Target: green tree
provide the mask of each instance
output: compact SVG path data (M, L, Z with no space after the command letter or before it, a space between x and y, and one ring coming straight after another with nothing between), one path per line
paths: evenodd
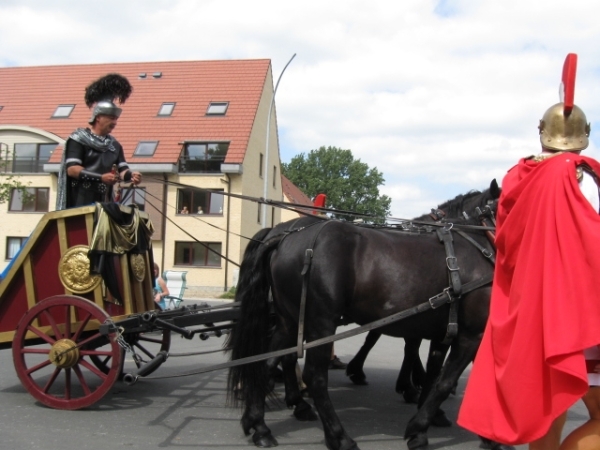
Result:
M4 159L0 152L0 204L4 203L10 200L11 191L14 189L21 191L24 201L32 198L33 196L27 192L25 184L21 183L15 175L11 173L8 173L9 162L5 156Z
M322 193L327 195L327 207L339 210L351 211L374 216L379 219L364 219L367 221L382 222L390 213L391 200L388 196L379 194L379 186L383 185L385 181L381 172L354 158L351 151L330 146L326 147L322 146L317 150L312 150L306 155L302 153L296 156L288 163L282 163L282 173L309 197L314 198L317 194ZM357 217L339 214L336 218L348 220L353 220Z

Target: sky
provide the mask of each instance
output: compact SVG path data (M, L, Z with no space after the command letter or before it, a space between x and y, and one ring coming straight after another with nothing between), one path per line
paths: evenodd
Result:
M379 192L392 197L392 217L411 218L471 189L485 190L494 178L498 180L522 157L540 153L538 124L545 110L560 100L558 93L564 59L569 52L579 54L575 103L583 109L592 125L589 148L583 154L599 159L600 133L600 3L596 0L404 0L400 1L358 0L105 0L96 2L57 0L0 0L0 67L123 62L269 58L272 62L274 83L281 77L275 99L282 162L288 162L296 155L327 145L352 150L354 157L382 172L385 182Z

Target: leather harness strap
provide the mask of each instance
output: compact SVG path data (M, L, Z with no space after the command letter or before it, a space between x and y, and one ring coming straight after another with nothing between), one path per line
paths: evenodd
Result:
M305 318L306 300L308 284L309 272L311 266L313 255L313 249L317 238L320 233L327 224L331 223L331 221L325 221L320 224L313 237L310 247L305 250L304 263L302 271L301 270L302 281L301 300L300 305L298 325L297 348L297 352L298 358L302 358L304 353L304 326Z
M443 243L446 253L446 264L449 275L450 286L453 296L460 297L462 289L457 259L454 251L453 238L451 232L452 225L446 227L436 229L439 240Z
M446 255L446 263L448 271L450 285L447 291L449 298L450 307L449 314L449 318L445 337L441 343L449 345L456 336L458 332L458 326L457 301L460 297L462 292L462 286L459 272L459 268L453 245L453 238L450 230L453 227L451 225L436 229L439 240L444 244Z

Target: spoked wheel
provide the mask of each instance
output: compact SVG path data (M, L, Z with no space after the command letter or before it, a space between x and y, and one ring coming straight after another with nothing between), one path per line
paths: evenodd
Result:
M111 388L121 373L122 350L113 335L109 338L100 334L97 328L110 317L95 304L81 297L69 296L55 296L44 300L30 309L18 324L13 342L13 360L17 374L21 382L32 396L42 403L53 408L72 410L79 409L92 405L103 397ZM106 371L99 370L94 361L105 361Z

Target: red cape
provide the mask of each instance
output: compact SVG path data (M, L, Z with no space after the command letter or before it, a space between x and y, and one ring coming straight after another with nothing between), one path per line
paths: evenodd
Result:
M600 174L600 162L576 154L564 153L538 163L531 160L521 160L505 177L498 209L497 258L488 323L470 375L458 420L460 425L480 435L501 443L517 445L531 442L545 435L553 420L575 403L588 389L587 375L582 350L600 343L600 288L596 277L600 277L600 217L581 193L576 176L576 166L587 164L596 174Z

